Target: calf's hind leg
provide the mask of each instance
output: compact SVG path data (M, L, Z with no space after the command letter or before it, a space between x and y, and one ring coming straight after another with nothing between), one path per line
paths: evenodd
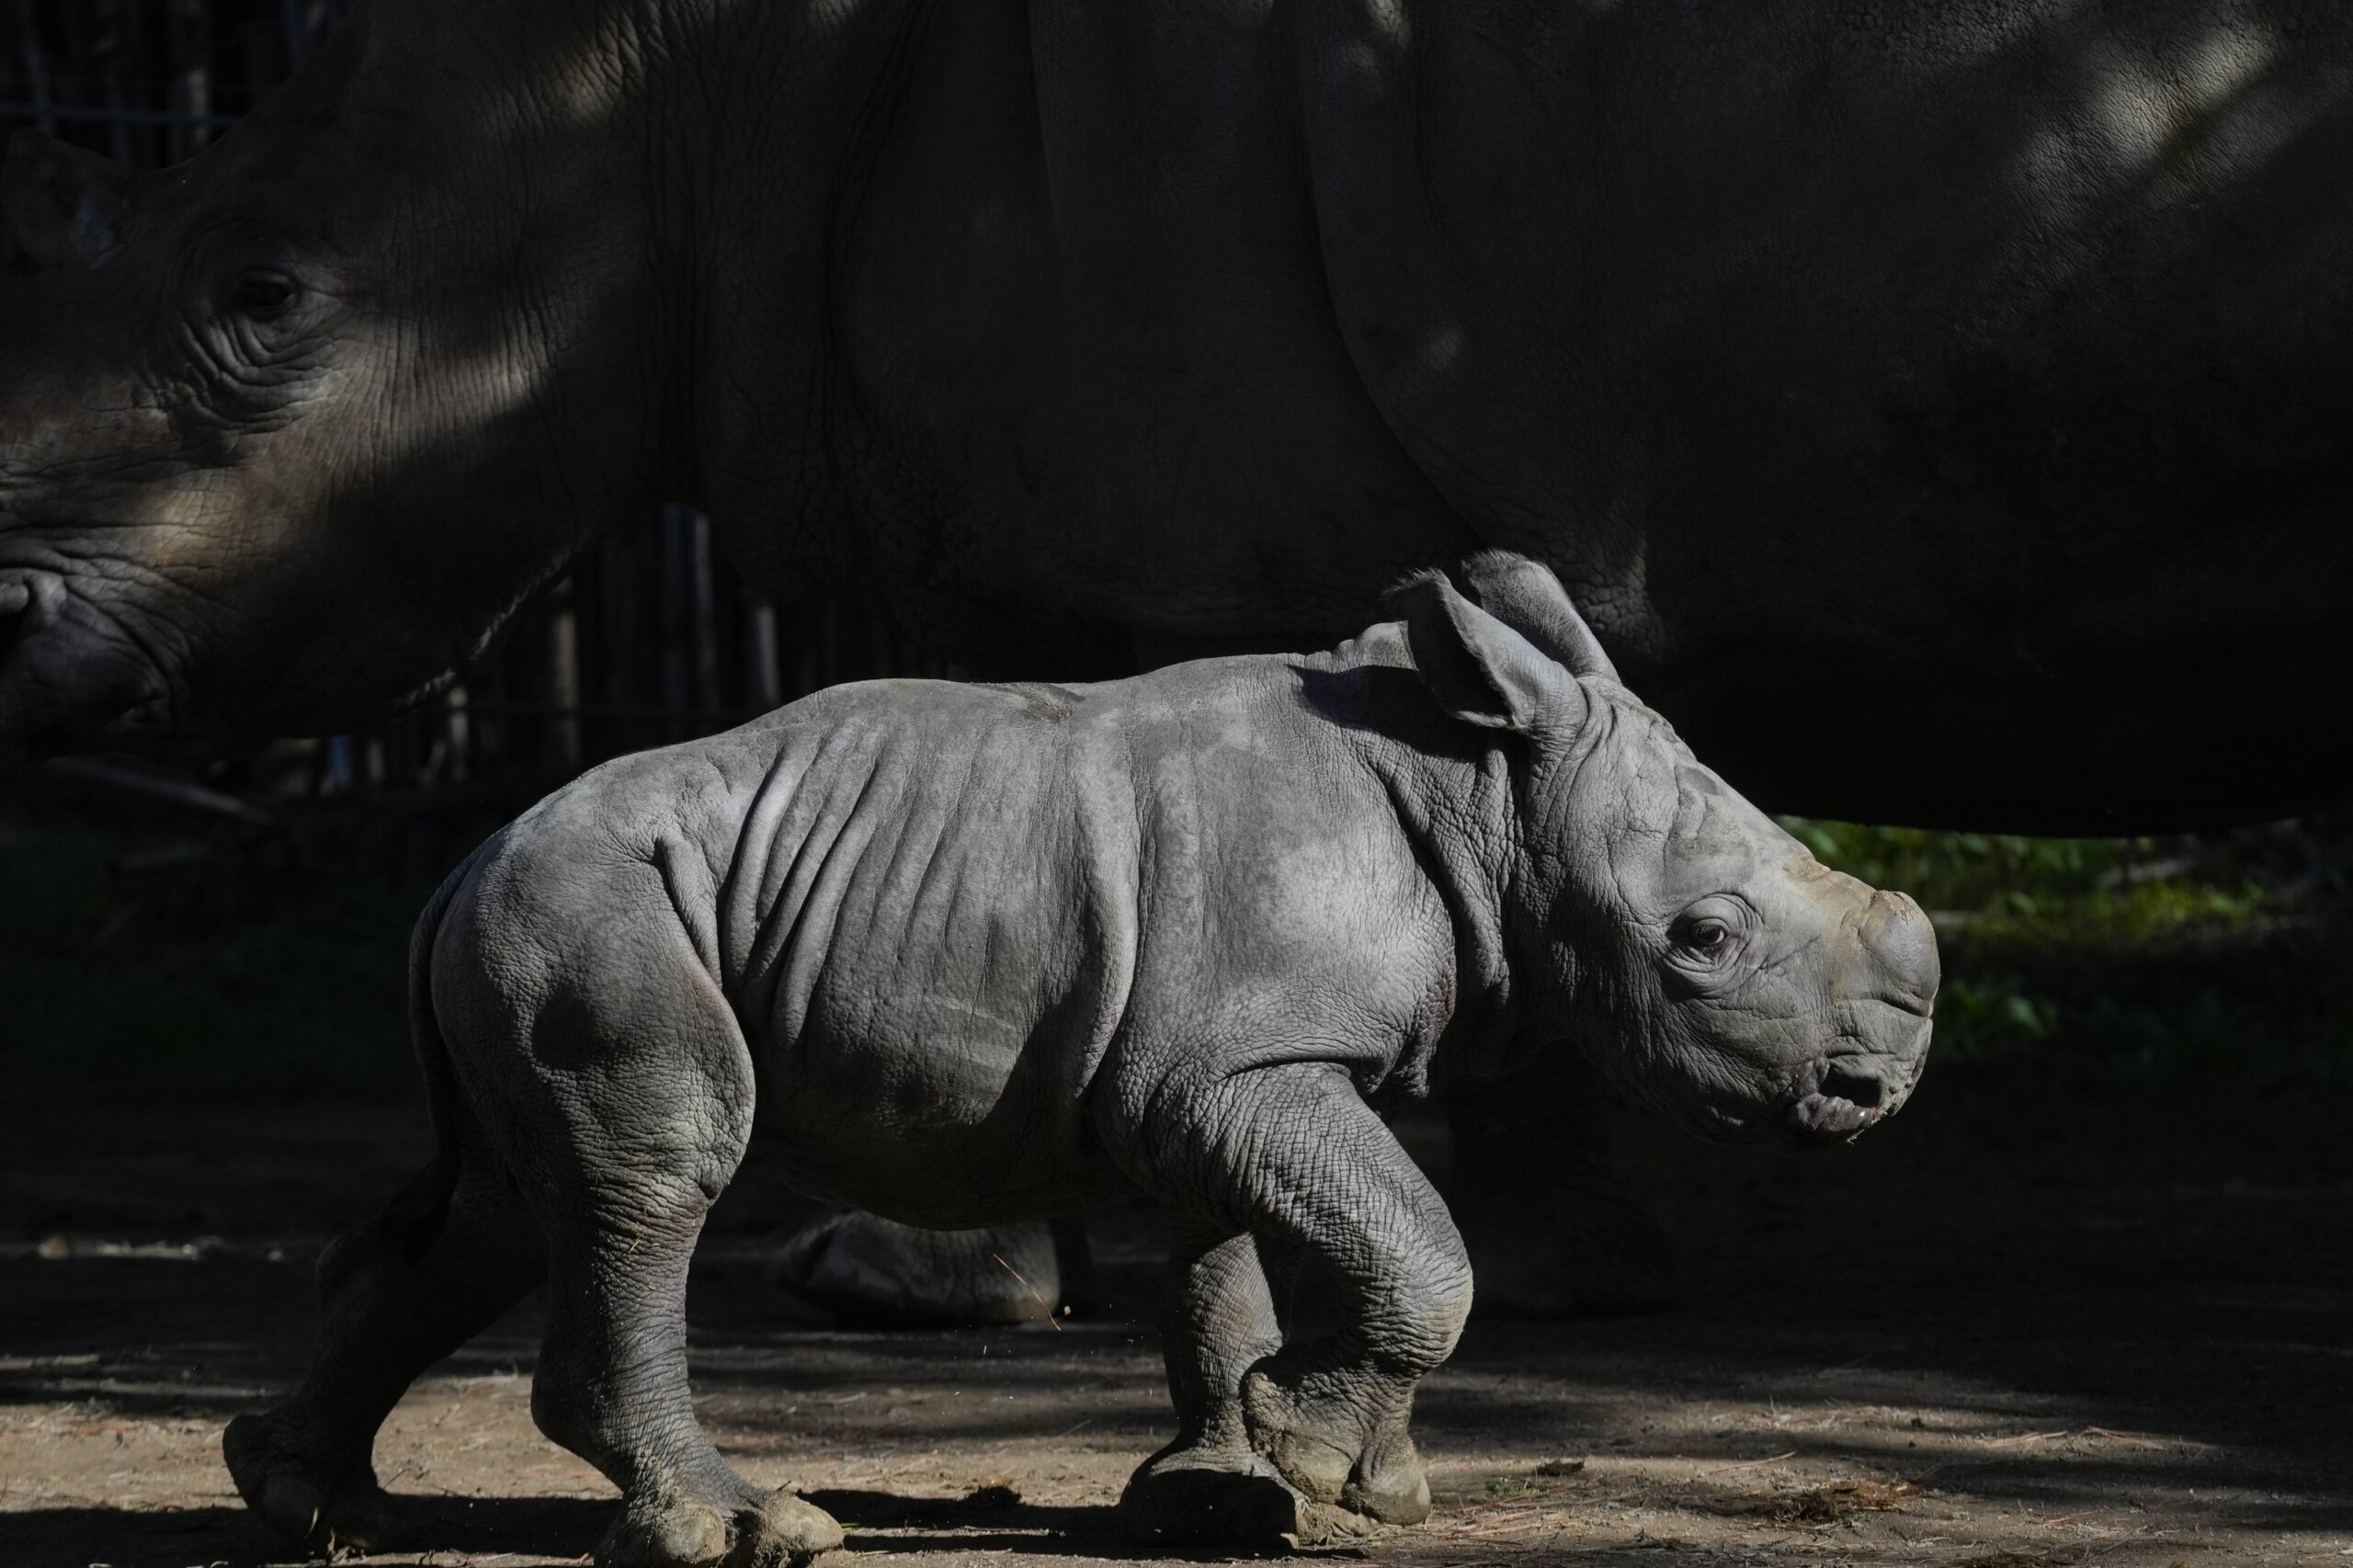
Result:
M1120 1506L1130 1528L1149 1539L1177 1544L1206 1544L1300 1532L1297 1497L1270 1465L1254 1452L1241 1402L1242 1382L1254 1364L1279 1350L1282 1342L1266 1268L1255 1237L1197 1216L1174 1215L1162 1312L1164 1353L1179 1426L1176 1437L1134 1472Z
M543 1433L598 1468L623 1494L620 1513L596 1553L601 1568L782 1568L840 1544L839 1526L822 1511L786 1494L767 1494L733 1473L699 1426L690 1403L684 1318L688 1267L708 1210L732 1177L748 1144L755 1097L750 1053L722 993L693 949L650 867L636 877L606 867L597 886L567 890L600 915L584 923L536 901L562 878L509 881L464 952L436 975L445 1025L486 1120L513 1160L527 1199L549 1239L548 1324L533 1385L532 1412Z
M321 1256L316 1273L318 1311L313 1364L294 1397L272 1411L233 1419L223 1435L224 1457L240 1494L272 1527L320 1551L388 1547L400 1533L391 1502L379 1487L370 1459L376 1431L415 1376L480 1332L537 1283L544 1271L545 1239L470 1119L460 1114L439 1157L377 1220L336 1238Z

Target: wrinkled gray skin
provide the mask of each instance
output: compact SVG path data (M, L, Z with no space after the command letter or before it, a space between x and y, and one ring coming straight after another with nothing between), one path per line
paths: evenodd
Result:
M1637 6L1601 0L1306 0L1295 5L811 4L809 0L369 0L281 95L189 165L137 178L28 134L13 144L0 194L37 275L0 299L0 607L17 624L0 675L0 746L170 748L349 727L446 681L519 598L635 506L675 497L706 506L737 563L771 588L857 593L915 637L992 674L1116 674L1202 650L1326 646L1404 569L1509 546L1553 566L1629 675L1742 786L1780 809L1877 820L2116 832L2277 814L2340 794L2353 778L2353 713L2309 697L2353 680L2353 535L2342 526L2353 460L2353 8L2327 0Z
M926 1227L970 1226L1077 1210L1142 1191L1168 1207L1176 1243L1164 1329L1179 1435L1135 1473L1121 1506L1163 1540L1324 1537L1427 1516L1430 1493L1406 1427L1415 1381L1449 1355L1471 1304L1472 1269L1446 1210L1374 1108L1531 1056L1577 1051L1631 1096L1702 1135L1808 1149L1840 1142L1901 1106L1923 1066L1938 972L1934 937L1915 904L1830 869L1726 786L1618 681L1548 573L1487 562L1487 613L1431 574L1399 591L1403 618L1324 655L1221 658L1076 687L887 681L836 687L723 736L607 764L553 795L480 849L427 908L413 951L416 1027L441 1144L435 1165L374 1225L339 1239L320 1262L321 1341L311 1377L284 1407L233 1425L225 1445L240 1493L276 1527L313 1545L380 1543L389 1525L368 1457L376 1426L415 1374L491 1321L545 1272L551 1290L532 1407L542 1430L602 1470L625 1494L598 1562L666 1567L795 1562L840 1541L834 1521L798 1498L756 1492L724 1465L693 1420L684 1351L685 1274L703 1216L756 1140L807 1190ZM1338 1284L1339 1328L1328 1339L1283 1344L1259 1247L1313 1256Z
M0 196L36 275L0 290L0 750L177 749L357 725L444 682L529 590L636 506L677 497L705 506L735 562L774 592L858 595L917 639L995 675L1108 675L1216 649L1318 646L1357 626L1400 570L1509 544L1570 582L1627 674L1742 787L1781 811L2058 832L2144 830L2278 814L2341 794L2353 772L2353 531L2344 526L2353 453L2353 6L2320 0L1637 6L1590 0L1311 0L1287 6L828 4L792 0L362 0L351 22L278 98L188 165L137 178L28 135L12 145ZM1473 1244L1526 1274L1482 1295L1550 1311L1654 1301L1665 1283L1658 1238L1591 1173L1538 1170L1547 1130L1593 1119L1577 1084L1455 1099L1457 1207Z

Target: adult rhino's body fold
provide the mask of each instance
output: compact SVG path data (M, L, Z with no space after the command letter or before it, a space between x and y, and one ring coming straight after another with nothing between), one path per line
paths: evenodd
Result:
M8 220L39 276L9 283L0 345L0 747L169 747L356 724L445 680L522 597L638 503L698 500L744 569L776 593L852 592L976 669L1070 677L1221 647L1305 646L1345 631L1397 571L1503 543L1545 560L1576 587L1619 663L1735 778L1786 810L2040 829L2156 827L2277 812L2342 792L2351 721L2303 699L2353 675L2336 621L2353 589L2343 511L2353 479L2353 218L2338 198L2353 146L2353 14L2290 0L2175 0L2126 9L2025 0L1858 13L1832 0L1740 10L1510 3L1112 7L751 5L733 0L361 4L348 27L277 98L188 165L139 177L23 134L5 179ZM1791 727L1798 712L1870 742L1825 748Z

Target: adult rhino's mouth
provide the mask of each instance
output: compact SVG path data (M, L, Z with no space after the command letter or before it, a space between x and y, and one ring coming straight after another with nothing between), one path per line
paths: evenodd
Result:
M66 752L128 744L150 728L153 717L165 707L165 681L138 644L106 615L49 572L0 576L0 764L34 760Z

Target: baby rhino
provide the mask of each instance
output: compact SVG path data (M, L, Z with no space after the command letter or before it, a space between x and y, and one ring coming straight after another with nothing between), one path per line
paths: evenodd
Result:
M1165 1205L1174 1237L1164 1337L1179 1435L1133 1475L1121 1507L1165 1541L1319 1537L1425 1517L1430 1495L1407 1426L1415 1383L1450 1354L1472 1298L1469 1266L1444 1205L1374 1108L1550 1051L1581 1051L1635 1098L1704 1135L1805 1147L1839 1142L1901 1106L1922 1068L1938 971L1931 930L1915 904L1829 869L1704 767L1622 685L1548 571L1491 555L1404 585L1389 622L1327 654L1224 658L1074 688L890 681L833 688L722 736L610 763L556 793L486 844L433 900L413 947L414 1023L440 1147L432 1165L383 1214L324 1254L316 1364L290 1403L230 1426L225 1451L242 1495L277 1528L317 1545L381 1542L388 1511L370 1468L373 1433L411 1380L546 1278L549 1317L531 1403L540 1429L609 1476L624 1499L596 1561L653 1568L796 1563L842 1539L823 1511L739 1479L698 1427L689 1400L683 1311L688 1266L704 1216L756 1140L805 1191L925 1227L967 1227L1078 1210L1140 1191ZM1337 1333L1287 1345L1277 1324L1264 1258L1310 1256L1336 1284Z

